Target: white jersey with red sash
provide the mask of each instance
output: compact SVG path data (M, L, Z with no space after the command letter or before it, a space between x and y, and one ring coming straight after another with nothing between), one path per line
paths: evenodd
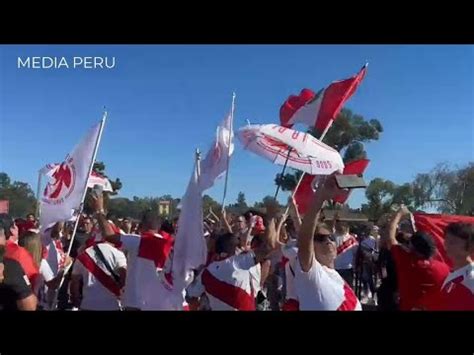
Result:
M184 276L184 279L173 279L172 262L172 256L173 252L171 252L167 260L163 269L159 274L160 281L155 290L156 293L151 301L147 302L143 310L174 310L189 311L189 306L186 300L186 290L194 280L194 271L188 270Z
M296 293L298 298L300 310L315 310L350 311L361 310L361 305L354 292L350 287L335 270L322 265L314 257L311 269L307 272L303 271L297 257L295 264L295 283Z
M54 275L57 275L60 269L64 268L66 255L63 248L61 241L58 239L51 239L48 245L46 245L45 252L45 257Z
M118 285L107 268L97 256L93 246L89 247L77 257L72 273L74 275L81 275L83 282L83 296L81 308L87 310L119 310L118 298L120 295L120 290ZM97 244L109 265L114 271L120 268L126 268L126 259L124 253L108 243L97 243Z
M260 280L255 279L259 272L254 268L257 266L254 253L250 251L231 256L221 260L211 262L203 271L200 276L201 282L208 298L211 310L227 310L250 311L255 310L255 298L258 291L256 288Z
M174 240L169 234L162 232L160 234L151 232L145 232L140 235L121 235L122 248L127 255L128 264L127 281L123 300L124 306L145 309L153 309L153 305L156 300L156 295L160 290L160 274L171 251Z
M441 291L440 310L455 311L474 311L474 262L467 265L450 273L443 284Z
M355 254L357 250L358 242L354 235L348 234L342 236L336 236L337 256L335 260L335 269L339 270L352 269L353 267L353 262Z

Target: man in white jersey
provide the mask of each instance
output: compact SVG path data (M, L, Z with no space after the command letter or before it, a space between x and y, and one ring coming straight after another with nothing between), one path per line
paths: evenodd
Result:
M126 276L126 258L123 252L114 247L110 242L98 242L85 249L77 258L72 271L71 290L73 303L75 307L79 307L84 310L120 310L121 306L120 299L125 282ZM101 225L109 225L106 218L104 210L97 211L97 217ZM80 297L82 287L82 298Z
M161 301L156 296L160 294L162 287L160 279L160 274L170 254L174 241L171 235L163 231L158 232L161 224L158 216L152 211L146 211L143 216L141 223L141 235L131 234L127 235L114 232L113 227L105 220L99 220L99 225L102 231L102 235L110 242L117 246L127 254L127 281L124 292L123 299L123 306L130 310L157 310L161 309ZM99 196L96 200L95 209L99 210L103 209L103 197Z
M450 223L445 230L445 246L446 252L453 264L452 272L447 277L442 286L438 303L438 310L457 311L474 311L474 224L462 223Z
M274 206L270 206L267 209L269 220L268 226L265 231L265 236L262 240L253 250L236 254L239 243L239 238L230 232L219 236L216 242L216 250L217 256L201 273L192 289L188 289L189 296L192 298L199 298L204 292L208 299L211 310L220 310L251 311L256 310L255 298L261 286L260 278L261 272L261 263L268 259L270 255L277 247L276 240L275 216L278 210Z
M361 310L361 306L352 289L334 269L334 262L336 258L336 245L330 230L326 225L318 223L319 217L324 201L329 200L340 192L336 184L334 174L326 178L325 182L318 187L313 201L302 222L298 242L298 253L295 274L295 287L300 310Z

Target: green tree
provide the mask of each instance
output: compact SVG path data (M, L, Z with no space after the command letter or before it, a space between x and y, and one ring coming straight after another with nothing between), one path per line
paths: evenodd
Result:
M428 173L424 173L418 174L412 184L414 192L416 204L419 207L429 206L435 208L442 213L465 215L474 215L474 162L469 162L466 166L459 168L451 168L447 163L441 163L436 166Z
M248 207L246 201L245 194L243 192L239 192L238 194L237 201L237 207L240 209L247 209Z
M220 212L222 208L220 204L211 197L208 195L204 195L203 198L203 215L206 216L210 213L210 208L215 214L219 215Z
M259 202L255 202L254 206L254 209L259 210L265 209L265 205L266 206L276 203L274 202L277 202L280 208L281 208L285 207L283 206L276 201L273 196L267 195Z
M35 213L36 201L35 195L31 187L27 183L16 181L12 183L10 178L5 172L0 172L0 200L9 200L9 214L15 217L25 217L27 213Z
M226 209L229 213L236 214L236 215L245 213L248 209L248 206L246 202L245 194L243 192L239 192L236 203L235 204L231 204L226 207Z
M355 114L350 109L342 109L340 113L337 117L332 126L328 131L323 141L328 145L340 152L343 157L344 163L348 163L351 161L368 157L365 148L364 143L376 140L378 140L383 130L381 123L376 119L366 120L363 116ZM281 188L285 191L289 191L294 189L302 172L291 172L282 177L279 173L275 179L276 185L281 184ZM320 137L322 133L315 129L309 131L314 137Z
M377 221L383 214L390 212L390 208L393 202L393 195L397 188L395 184L389 180L385 180L380 178L374 178L369 184L365 192L366 197L368 202L366 204L362 204L361 209L364 214L370 219L368 220Z

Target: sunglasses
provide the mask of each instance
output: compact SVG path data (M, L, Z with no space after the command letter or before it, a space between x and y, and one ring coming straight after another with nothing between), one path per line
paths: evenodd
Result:
M328 241L335 242L335 238L333 235L321 234L316 234L314 237L314 241L320 243L326 242Z

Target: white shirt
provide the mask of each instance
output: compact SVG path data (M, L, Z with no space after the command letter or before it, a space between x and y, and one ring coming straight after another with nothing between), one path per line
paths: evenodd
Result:
M447 277L443 284L442 289L446 287L447 284L453 280L458 278L458 277L462 276L462 280L461 284L466 288L471 291L474 297L474 263L471 263L450 273Z
M354 236L349 234L345 234L347 235L341 236L336 235L336 247L338 248L338 254L336 258L334 263L335 265L335 269L339 270L352 269L353 267L353 263L356 251L357 251L357 243ZM339 252L340 248L344 248L343 252Z
M212 262L199 276L199 280L202 284L208 298L211 310L237 310L241 308L239 304L253 305L255 308L255 298L260 288L260 272L261 274L260 264L256 264L255 259L255 254L252 252L247 252L232 256L223 260ZM202 275L207 272L208 277Z
M131 235L121 235L122 249L127 253L127 279L123 299L124 306L138 308L144 310L162 309L162 305L161 301L156 299L158 294L162 294L161 275L162 269L157 267L153 261L139 256L139 252L141 237L140 235L129 234ZM164 238L159 234L155 234L156 238Z
M339 310L342 308L350 310L361 310L361 306L354 293L338 273L338 272L325 266L320 264L314 257L312 265L308 272L304 272L301 268L300 262L296 258L295 281L296 294L298 298L300 310Z
M81 308L87 310L119 310L119 307L117 297L97 280L93 274L88 271L78 258L74 264L72 274L75 275L81 275L83 282L83 297L81 305ZM101 243L97 245L103 253L104 257L112 269L117 270L120 268L126 268L127 264L125 254L111 245L106 243ZM105 274L111 275L107 268L98 258L92 246L84 251Z

